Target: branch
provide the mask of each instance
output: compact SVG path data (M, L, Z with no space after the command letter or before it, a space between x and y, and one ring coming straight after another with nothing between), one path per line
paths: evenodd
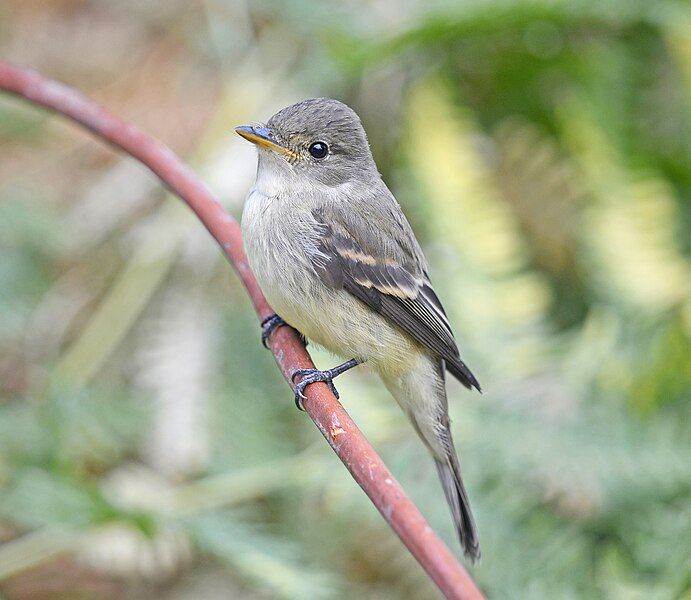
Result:
M273 313L257 284L244 253L240 227L197 176L165 145L133 125L114 116L72 88L28 70L0 61L0 88L69 118L88 129L98 137L130 155L145 165L174 193L187 203L218 243L245 286L260 320ZM308 385L304 405L307 412L343 463L402 541L447 598L458 600L482 599L481 593L452 553L434 532L325 383ZM291 374L297 369L315 367L310 357L297 335L290 327L277 328L271 337L270 348L283 375L289 383Z

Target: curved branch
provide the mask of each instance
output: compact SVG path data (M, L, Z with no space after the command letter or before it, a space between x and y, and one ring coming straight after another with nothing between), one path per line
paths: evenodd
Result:
M152 170L170 190L184 200L219 244L247 290L260 319L273 313L257 284L244 253L239 226L196 175L165 145L135 126L112 115L74 89L33 72L0 61L0 88L67 117L90 130L99 138L134 157ZM458 600L482 599L481 593L451 552L435 533L324 382L308 386L306 393L305 409L338 456L389 524L446 597ZM270 340L270 348L282 373L288 382L294 369L314 367L309 355L292 328L283 327L276 330Z

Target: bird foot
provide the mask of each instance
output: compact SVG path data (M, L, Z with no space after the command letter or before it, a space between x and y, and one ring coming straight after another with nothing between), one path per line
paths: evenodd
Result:
M279 316L276 314L274 314L262 320L261 324L262 332L261 338L263 346L268 349L268 339L275 329L281 326L286 325L285 321Z
M304 391L308 385L318 382L326 382L336 399L341 398L333 383L333 379L344 372L361 363L356 359L352 359L331 369L323 371L316 369L298 369L293 372L291 376L293 384L296 378L301 377L300 382L295 385L295 402L298 409L304 411L303 400L307 399L305 398Z
M297 377L302 377L301 381L295 385L295 404L298 409L304 411L303 401L305 398L304 391L307 386L313 383L325 381L336 398L341 398L333 382L333 375L330 370L325 371L321 371L317 369L297 369L290 377L294 384Z

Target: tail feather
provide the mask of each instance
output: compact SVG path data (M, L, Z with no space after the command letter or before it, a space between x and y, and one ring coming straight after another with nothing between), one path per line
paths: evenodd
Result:
M466 555L475 563L480 559L481 554L476 526L472 514L469 501L461 478L459 465L455 455L449 455L445 461L435 460L440 479L455 522L460 541Z
M464 553L474 562L480 559L480 550L477 532L466 491L462 482L460 469L451 434L445 385L444 361L431 357L423 357L416 366L403 374L393 377L382 374L382 378L385 384L409 418L416 431L435 459L437 468L448 504L449 504ZM468 382L479 388L471 373Z

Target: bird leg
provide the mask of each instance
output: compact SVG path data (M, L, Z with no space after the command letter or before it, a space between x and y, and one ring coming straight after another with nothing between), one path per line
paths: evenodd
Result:
M357 359L352 359L331 369L323 371L316 369L296 369L290 377L294 384L297 377L302 377L301 381L295 385L295 402L298 409L304 410L302 401L305 399L304 390L309 384L317 382L325 382L329 387L338 400L339 394L333 383L333 379L339 375L363 362Z

